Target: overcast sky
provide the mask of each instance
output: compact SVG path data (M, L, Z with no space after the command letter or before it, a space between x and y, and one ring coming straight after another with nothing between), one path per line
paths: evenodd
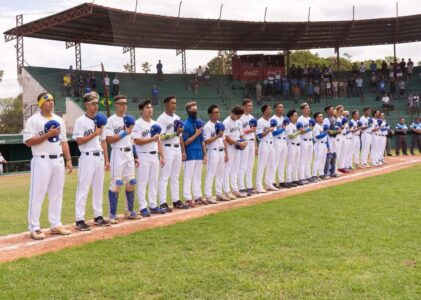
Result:
M266 21L306 21L309 7L311 6L311 21L335 20L347 20L352 19L352 6L355 5L355 19L369 19L395 16L396 1L388 0L355 0L350 2L334 0L302 0L298 1L284 0L227 0L223 1L207 0L183 0L181 12L181 17L209 18L214 19L218 18L220 5L223 4L222 19L258 21L263 21L265 7L268 7ZM15 15L23 14L24 23L64 10L85 2L77 0L38 0L34 1L20 0L0 0L0 34L15 26ZM25 62L32 66L40 66L66 68L75 64L74 48L66 50L64 43L44 40L24 38ZM129 54L123 54L120 47L98 46L82 44L82 69L98 70L102 61L108 71L123 71L123 65L129 62ZM5 43L3 36L0 40L0 69L5 71L3 81L0 85L0 97L14 96L21 91L16 80L16 60L15 41ZM147 60L154 66L160 58L164 65L164 73L179 72L181 68L181 57L175 55L175 50L138 49L136 50L137 72L141 71L140 65ZM173 16L177 16L179 0L138 0L138 12ZM384 46L341 48L341 55L347 53L351 55L353 60L362 60L374 58L382 58L393 54L393 46ZM188 71L193 69L199 65L204 65L212 58L217 55L217 51L187 51L187 67ZM421 43L397 45L397 57L411 58L415 63L421 60ZM400 0L399 5L399 15L421 14L421 6L418 0ZM96 4L134 11L136 0L95 0ZM333 49L311 50L318 53L322 56L330 56L335 55Z

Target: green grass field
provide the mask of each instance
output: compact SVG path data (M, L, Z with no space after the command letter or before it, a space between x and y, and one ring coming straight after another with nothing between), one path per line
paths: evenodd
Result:
M169 226L150 230L122 237L97 242L30 259L25 259L0 265L0 299L49 299L53 298L70 299L195 299L421 299L421 273L420 269L421 253L421 166L416 166L405 170L286 198L251 207L243 208Z

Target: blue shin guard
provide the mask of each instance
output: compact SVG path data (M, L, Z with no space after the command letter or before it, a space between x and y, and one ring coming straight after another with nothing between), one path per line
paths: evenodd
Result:
M133 212L134 210L134 191L126 191L126 193L127 207L128 211Z
M117 213L118 194L118 192L114 192L109 190L109 198L110 212L110 216L111 218L115 218Z

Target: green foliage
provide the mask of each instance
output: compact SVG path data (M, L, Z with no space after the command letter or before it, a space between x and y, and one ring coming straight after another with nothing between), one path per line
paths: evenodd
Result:
M22 118L23 110L22 93L15 98L0 99L0 134L15 134L20 133L23 128L23 122Z
M151 70L151 66L149 62L144 62L141 67L143 68L141 69L145 72L143 73L149 73Z
M4 71L2 70L0 70L0 81L1 83L4 73Z
M211 74L216 75L222 75L231 74L232 70L232 57L234 56L234 52L232 51L226 51L222 52L222 50L218 55L218 56L214 58L207 63L207 65Z

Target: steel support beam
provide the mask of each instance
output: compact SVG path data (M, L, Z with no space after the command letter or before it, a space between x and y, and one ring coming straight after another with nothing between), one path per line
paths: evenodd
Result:
M178 49L177 48L176 53L177 56L181 54L182 62L182 74L187 74L186 67L186 50L184 49Z
M22 69L24 65L24 52L23 39L23 35L18 34L20 35L16 35L16 51L17 57L17 73L18 75L22 74ZM16 18L16 27L22 26L23 24L23 15L17 15Z
M125 46L127 47L123 47L123 53L131 52L130 53L130 73L136 73L136 64L135 51L135 47L131 46Z
M78 70L82 70L82 66L81 53L81 45L80 43L76 43L75 46L75 58L76 64L75 69Z

